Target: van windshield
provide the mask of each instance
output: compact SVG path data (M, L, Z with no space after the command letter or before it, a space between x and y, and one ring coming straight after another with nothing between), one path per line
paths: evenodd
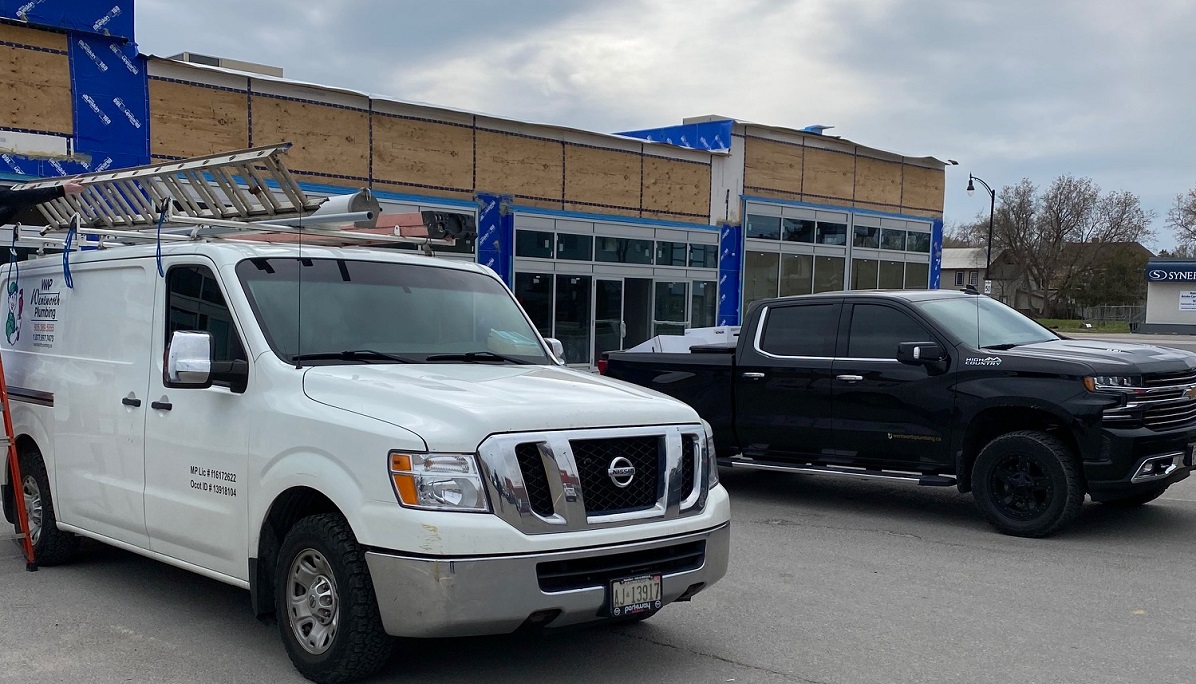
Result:
M505 288L492 277L472 271L411 264L340 259L255 258L240 262L235 269L258 321L273 351L286 362L337 363L413 363L438 362L551 364L528 319Z
M956 297L916 302L918 308L942 327L949 331L962 342L977 349L1006 349L1021 345L1060 339L1057 335L1019 312L995 300L976 295L965 297Z

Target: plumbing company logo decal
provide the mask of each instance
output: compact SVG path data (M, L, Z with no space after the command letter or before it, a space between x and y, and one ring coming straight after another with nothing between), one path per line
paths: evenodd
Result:
M13 347L19 339L23 314L23 289L19 289L18 281L10 280L5 287L8 301L8 308L5 331L8 344Z
M48 349L54 347L57 318L57 310L61 302L61 293L55 285L53 278L42 278L39 287L33 290L30 300L32 309L31 322L33 326L33 346ZM12 305L10 295L10 313Z

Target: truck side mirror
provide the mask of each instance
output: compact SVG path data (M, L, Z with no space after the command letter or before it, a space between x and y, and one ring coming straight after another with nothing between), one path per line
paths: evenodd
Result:
M928 363L940 361L945 358L945 352L939 344L934 342L908 342L899 344L897 351L897 360L902 363L913 365L923 365Z
M165 384L169 387L202 388L210 386L212 382L212 341L210 333L195 331L176 331L172 335L167 356Z

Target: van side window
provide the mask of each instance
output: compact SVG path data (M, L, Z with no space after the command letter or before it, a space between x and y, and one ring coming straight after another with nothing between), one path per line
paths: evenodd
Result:
M898 345L904 342L924 342L934 340L917 322L905 313L891 307L868 304L855 304L853 308L849 335L847 356L851 358L864 358L895 359Z
M824 304L774 307L768 310L760 343L761 350L779 356L833 357L837 336L839 307L833 303Z
M202 266L177 266L170 269L166 275L167 297L167 314L166 344L169 345L171 336L177 331L196 331L209 332L213 340L213 361L248 360L238 334L230 311L220 290L219 284L210 270Z

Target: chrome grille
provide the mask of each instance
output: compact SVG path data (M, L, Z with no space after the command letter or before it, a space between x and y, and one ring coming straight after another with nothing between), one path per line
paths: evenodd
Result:
M1143 378L1143 382L1146 387L1172 386L1173 385L1184 386L1196 384L1196 370L1183 371L1185 372L1171 373L1148 374Z
M697 435L682 435L681 475L681 498L687 498L693 491L697 466Z
M1106 410L1103 417L1105 424L1111 427L1143 427L1160 431L1173 429L1196 423L1196 397L1188 395L1196 385L1196 370L1170 373L1147 374L1142 379L1142 387L1128 390L1126 405Z
M1193 422L1196 418L1196 402L1188 398L1174 401L1161 402L1146 409L1143 415L1143 424L1147 427L1158 430L1174 428Z
M539 448L537 443L526 442L516 445L515 453L524 481L527 496L532 510L538 515L547 516L553 514L553 503L546 472Z
M654 506L659 498L658 485L663 464L663 440L656 436L646 436L592 440L575 440L570 443L577 465L587 515L596 515L644 509ZM620 457L626 458L636 470L629 484L620 488L608 472L613 461Z

